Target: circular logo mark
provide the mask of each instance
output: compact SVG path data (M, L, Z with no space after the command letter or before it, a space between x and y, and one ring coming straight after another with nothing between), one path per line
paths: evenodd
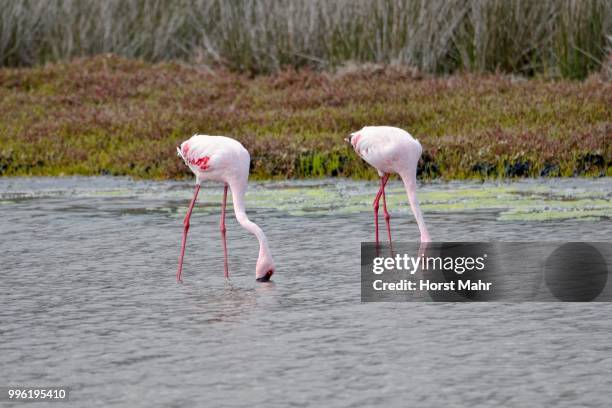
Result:
M608 272L605 259L595 247L586 243L573 242L565 244L558 248L547 258L544 269L545 281L551 293L561 301L570 302L585 302L594 300L602 291L606 285Z

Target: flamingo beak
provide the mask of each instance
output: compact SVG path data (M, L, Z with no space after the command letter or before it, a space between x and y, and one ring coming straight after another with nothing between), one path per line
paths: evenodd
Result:
M274 272L271 270L270 270L263 276L259 278L256 278L256 281L261 282L267 282L271 279L270 278Z
M349 136L344 138L344 141L350 144L351 143L351 139L353 135L349 135Z

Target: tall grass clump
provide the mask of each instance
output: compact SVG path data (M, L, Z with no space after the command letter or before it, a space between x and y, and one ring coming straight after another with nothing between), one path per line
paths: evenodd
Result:
M0 0L0 66L28 66L80 56L108 53L153 61L177 59L222 65L237 71L253 73L272 72L287 66L323 69L336 67L348 61L407 64L430 73L448 73L458 71L490 72L499 71L528 75L542 74L553 77L584 78L607 60L607 36L612 35L612 3L608 0L332 0L173 0L21 0Z

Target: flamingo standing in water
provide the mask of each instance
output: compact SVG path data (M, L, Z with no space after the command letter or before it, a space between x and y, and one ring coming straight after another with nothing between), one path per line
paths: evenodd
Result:
M375 235L376 243L379 244L378 225L378 218L379 202L382 195L383 207L389 240L391 244L390 216L387 210L385 191L385 186L391 173L397 173L403 181L411 208L419 228L421 242L430 242L430 236L422 216L416 194L416 174L417 166L422 150L421 144L407 132L399 128L384 126L367 126L358 131L351 134L345 140L350 143L359 156L369 164L376 168L381 179L380 188L373 202L375 217Z
M221 215L220 229L223 241L224 253L224 277L229 278L226 238L225 214L228 186L231 190L233 205L236 218L243 228L255 235L259 242L259 254L256 266L256 280L260 282L267 282L275 271L275 265L269 249L266 237L262 230L254 223L248 219L245 210L244 198L248 182L250 156L247 150L236 140L221 136L195 135L177 147L178 153L196 176L196 183L194 195L183 222L184 226L179 263L176 277L178 282L182 282L182 268L190 217L203 181L210 180L224 183L224 192Z

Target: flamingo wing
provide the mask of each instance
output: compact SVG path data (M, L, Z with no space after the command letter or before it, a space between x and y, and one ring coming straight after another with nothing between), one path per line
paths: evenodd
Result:
M388 173L392 171L393 164L397 160L400 153L398 148L397 139L394 135L383 132L368 132L363 130L355 133L351 139L351 142L357 154L381 173Z

